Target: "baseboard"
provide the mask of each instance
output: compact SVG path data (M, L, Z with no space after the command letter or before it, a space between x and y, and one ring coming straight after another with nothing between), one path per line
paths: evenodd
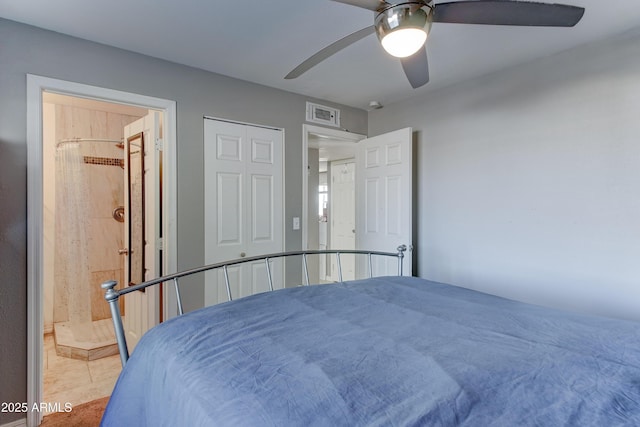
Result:
M27 425L27 419L25 418L23 419L17 420L9 423L0 425L0 427L26 427Z

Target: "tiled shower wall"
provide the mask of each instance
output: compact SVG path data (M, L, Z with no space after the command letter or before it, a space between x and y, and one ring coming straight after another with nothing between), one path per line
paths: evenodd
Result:
M125 152L114 143L88 141L79 143L85 160L83 165L89 194L88 213L84 221L87 242L89 279L92 321L110 317L108 306L104 300L100 285L104 280L115 279L122 283L124 259L117 250L124 247L124 225L113 218L113 210L124 203L124 172L120 164ZM74 261L60 256L55 257L56 243L55 224L57 215L68 216L66 212L67 206L57 206L55 202L55 144L61 140L74 138L122 140L124 126L140 118L135 116L74 105L57 104L44 102L43 111L43 129L44 223L44 267L43 276L45 300L44 307L45 332L51 331L54 322L68 321L69 308L65 297L66 283L54 283L54 262L62 262L63 266Z

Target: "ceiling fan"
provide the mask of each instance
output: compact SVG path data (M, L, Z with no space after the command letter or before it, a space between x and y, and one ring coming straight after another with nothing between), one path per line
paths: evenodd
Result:
M574 27L584 15L585 8L575 6L524 1L496 0L467 0L434 4L433 0L401 1L395 4L382 0L331 0L370 10L375 12L373 25L352 33L317 52L299 65L287 75L284 79L294 79L334 54L363 38L375 32L385 50L392 55L400 58L403 69L412 87L417 88L429 82L429 70L425 43L433 22L448 23L521 26Z

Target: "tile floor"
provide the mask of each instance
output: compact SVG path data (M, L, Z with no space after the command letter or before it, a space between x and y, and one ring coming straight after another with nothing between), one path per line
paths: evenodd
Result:
M59 356L56 353L54 339L52 334L46 334L44 338L44 379L43 402L52 403L59 402L62 407L68 402L73 406L110 395L121 370L121 363L118 355L111 356L91 361L78 360Z

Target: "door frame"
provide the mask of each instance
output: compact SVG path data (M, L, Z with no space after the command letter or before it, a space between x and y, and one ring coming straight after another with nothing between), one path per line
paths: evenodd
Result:
M309 216L308 207L309 194L308 189L308 154L309 138L310 134L317 134L345 141L345 143L356 143L367 137L366 135L335 129L312 125L303 124L302 153L302 222L301 226L302 230L302 250L308 250L308 227L307 220Z
M42 402L43 386L44 317L43 312L44 293L42 279L43 255L43 221L42 146L43 142L42 119L43 91L66 95L134 106L161 111L163 115L163 239L163 272L167 274L176 271L177 265L176 243L177 231L177 153L176 101L169 100L40 76L27 73L27 244L27 391L27 403L30 408ZM177 311L175 295L166 291L162 309L164 320L175 316ZM41 420L41 413L37 411L28 411L27 418L27 425L38 425Z

